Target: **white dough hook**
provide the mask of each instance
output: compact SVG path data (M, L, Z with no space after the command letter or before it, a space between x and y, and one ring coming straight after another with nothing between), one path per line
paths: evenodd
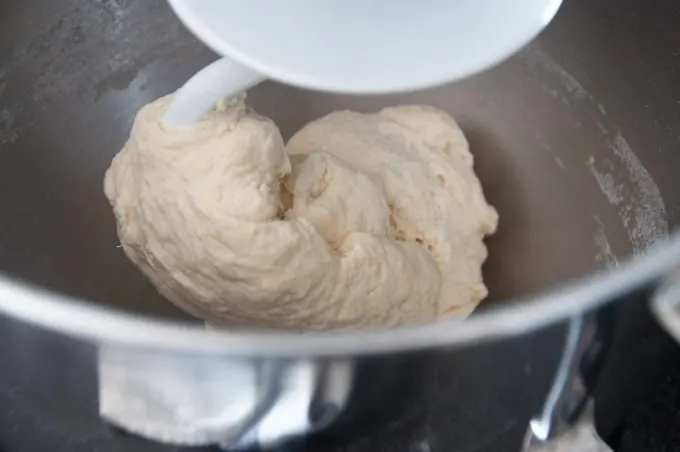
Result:
M164 116L164 123L169 126L188 126L196 123L208 112L212 109L219 100L231 97L263 81L265 77L235 62L229 58L223 57L207 66L189 79L175 94L173 99Z

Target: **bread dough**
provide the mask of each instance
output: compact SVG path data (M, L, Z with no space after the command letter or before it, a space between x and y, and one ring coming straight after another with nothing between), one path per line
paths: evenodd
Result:
M161 119L172 97L162 98L144 107L137 115L130 138L105 175L105 192L115 212L122 249L167 299L183 309L215 326L308 330L373 327L434 321L437 317L469 313L487 294L480 271L487 254L483 237L494 232L498 219L496 211L485 201L463 133L451 117L436 108L421 106L392 107L370 115L347 111L336 112L310 123L293 136L286 147L274 122L249 110L242 95L219 106L194 127L166 128Z

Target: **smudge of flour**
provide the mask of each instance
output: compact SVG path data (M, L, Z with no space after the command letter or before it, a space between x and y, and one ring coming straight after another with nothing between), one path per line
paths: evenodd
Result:
M6 88L8 82L7 81L7 75L6 71L2 70L0 70L0 95L1 97Z
M16 121L17 107L13 107L3 106L0 102L0 145L8 144L16 140L19 134L14 125ZM7 85L7 74L5 70L0 70L0 97L5 90Z
M104 12L111 16L113 20L113 33L118 34L123 31L125 19L129 16L129 9L118 0L98 0L95 2L99 4Z
M596 260L606 265L607 269L618 266L618 259L613 251L606 234L604 225L601 221L598 216L594 216L595 219L598 224L598 228L595 237L595 244L598 251L596 256Z
M547 69L558 76L564 88L570 96L572 98L576 100L587 100L591 99L591 95L582 85L578 80L569 73L550 56L542 50L536 48L533 50L536 54L538 61Z
M189 58L208 51L194 40L186 39L186 33L180 22L175 20L170 8L153 8L154 14L142 14L149 9L147 2L135 2L128 0L94 0L71 5L53 6L54 19L46 22L44 28L33 30L31 39L15 48L8 49L8 56L0 60L0 145L15 141L34 125L36 120L55 104L74 99L91 104L110 78L132 81L137 73L151 63L164 58L175 59L179 55ZM18 81L21 85L19 92L8 87ZM103 51L109 58L101 58Z
M601 171L596 168L595 160L593 156L590 156L587 161L587 165L591 172L594 176L601 190L611 204L618 205L624 201L623 193L623 186L616 183L615 177L610 173Z
M548 54L535 45L530 48L530 59L533 64L539 65L557 78L569 98L569 104L580 104L594 122L607 146L619 160L620 171L605 172L599 169L595 156L589 157L586 163L602 192L611 204L619 207L619 216L627 232L635 253L641 253L656 241L668 235L668 225L666 217L666 209L658 187L625 138L622 132L608 117L605 107L595 99L583 85ZM613 255L603 230L596 238L599 249L603 251L603 259L610 259Z
M19 138L19 130L15 127L16 119L19 109L18 107L0 107L0 146L12 143Z
M636 249L643 248L668 235L668 226L666 218L666 210L658 187L622 135L621 131L617 129L610 147L625 165L637 189L631 202L632 213L635 223L628 226L629 234Z

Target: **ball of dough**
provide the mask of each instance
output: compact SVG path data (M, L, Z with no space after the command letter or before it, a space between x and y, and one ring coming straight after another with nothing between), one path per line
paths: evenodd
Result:
M140 110L126 146L114 159L105 177L105 192L113 207L123 250L168 300L214 326L304 330L375 327L432 321L441 316L469 313L486 294L480 270L487 253L482 238L496 230L497 214L485 201L463 133L449 115L433 108L417 106L392 107L370 115L339 111L306 125L285 146L275 123L247 109L242 95L216 108L194 127L165 128L161 119L172 97L161 98Z

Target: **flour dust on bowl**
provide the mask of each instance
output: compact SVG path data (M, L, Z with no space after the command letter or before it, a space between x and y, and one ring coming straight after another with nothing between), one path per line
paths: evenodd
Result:
M646 74L672 64L670 44L630 22L639 7L632 2L614 6L607 0L568 3L539 40L496 68L455 84L404 95L352 97L317 93L266 82L247 92L251 108L275 122L285 141L309 121L340 109L371 113L396 105L429 104L454 116L467 138L484 194L499 213L498 230L487 242L489 254L482 271L490 294L469 320L393 328L299 334L256 330L223 331L208 329L164 299L118 248L115 220L101 186L104 174L129 135L134 116L142 106L179 88L192 74L216 58L183 29L163 2L36 1L7 3L0 18L0 260L1 353L0 400L0 442L10 450L164 450L174 448L121 433L100 419L99 411L127 410L131 419L141 415L129 400L121 404L114 392L98 392L108 384L154 382L161 399L155 424L144 418L128 429L149 437L190 444L222 444L233 447L256 441L265 444L289 434L313 433L307 450L324 450L330 443L374 451L384 426L411 447L519 450L529 419L540 410L555 373L566 336L561 320L633 293L646 293L680 261L679 243L665 238L678 221L677 155L674 151L678 89L671 79ZM612 37L621 29L629 31L622 42ZM163 406L173 394L183 403Z

